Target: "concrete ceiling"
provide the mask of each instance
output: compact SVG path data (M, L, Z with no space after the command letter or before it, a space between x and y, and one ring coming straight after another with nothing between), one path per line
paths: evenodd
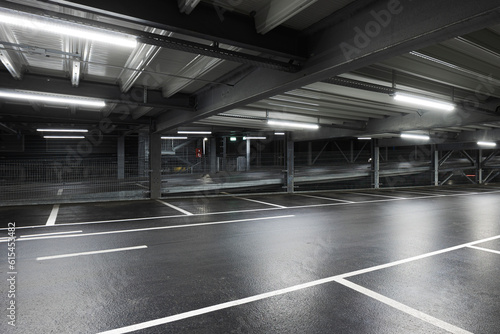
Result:
M35 25L31 27L0 23L0 91L29 91L103 99L107 106L97 109L11 99L0 96L0 132L29 132L44 124L94 127L104 120L116 124L115 131L128 134L147 129L164 134L173 134L179 129L206 129L227 135L232 131L254 133L290 129L272 127L267 124L268 118L320 124L317 131L293 130L295 140L301 141L343 137L369 136L382 139L394 138L404 131L426 133L440 141L499 140L500 112L500 6L496 0L454 3L427 0L415 1L328 1L324 0L270 1L204 1L184 4L181 0L132 2L76 1L6 1L0 0L0 14L27 16L32 22L56 20L126 34L138 42L135 47L120 47L84 38L71 37L59 32L44 32ZM444 113L395 101L392 97L396 91L455 103L456 110Z

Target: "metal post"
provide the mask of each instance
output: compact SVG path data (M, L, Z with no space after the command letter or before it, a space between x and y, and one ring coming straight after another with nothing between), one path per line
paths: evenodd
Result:
M145 177L148 175L147 170L148 170L147 163L149 160L149 137L147 133L141 133L143 132L139 133L138 154L138 176L141 177Z
M374 169L374 187L375 189L379 189L380 185L380 150L378 144L379 143L375 143L373 157L374 165L373 163Z
M477 178L477 183L479 184L483 184L483 168L482 149L479 149L477 153L477 174L476 172Z
M288 132L287 137L287 192L289 193L293 193L294 191L294 142L292 138L292 134Z
M125 177L125 137L123 136L119 136L117 142L117 175L118 179L124 179Z
M161 198L161 138L161 134L151 133L150 136L149 158L150 164L150 177L149 181L150 193L150 199L157 199Z
M250 164L251 148L251 144L249 139L246 139L246 171L249 171L250 169Z
M227 137L223 137L223 153L222 170L225 171L226 171L227 157Z
M435 146L434 148L434 186L439 186L439 165L440 167L439 158L439 152Z
M210 169L211 173L215 173L217 170L217 164L216 159L217 161L216 149L217 139L215 138L210 138Z
M350 163L354 163L354 142L352 139L350 142Z
M307 165L310 166L312 165L312 142L308 142L308 154Z

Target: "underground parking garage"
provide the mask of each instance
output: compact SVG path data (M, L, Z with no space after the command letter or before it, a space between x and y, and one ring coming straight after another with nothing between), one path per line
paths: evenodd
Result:
M34 1L0 1L0 204L3 283L0 290L3 315L0 327L4 333L496 333L499 323L500 212L497 203L500 196L500 66L500 6L494 1L465 2L344 0L248 1L170 0L162 2Z

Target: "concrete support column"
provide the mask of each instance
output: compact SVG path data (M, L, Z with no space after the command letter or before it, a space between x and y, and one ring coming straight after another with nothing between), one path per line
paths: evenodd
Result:
M117 175L118 179L124 179L125 177L125 137L123 136L119 136L117 142Z
M287 136L286 146L287 150L287 185L286 183L288 193L294 193L294 141L293 141L291 133L288 133Z
M149 147L149 160L150 172L149 177L150 199L157 199L161 198L161 138L160 134L153 133L150 134Z
M246 171L250 171L250 167L251 149L251 140L247 139L246 140Z

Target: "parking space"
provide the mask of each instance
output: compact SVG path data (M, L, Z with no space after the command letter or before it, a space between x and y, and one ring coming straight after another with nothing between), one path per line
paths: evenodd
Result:
M500 191L487 189L481 192L455 187L436 193L433 188L391 189L267 195L241 195L207 198L172 198L155 201L121 202L60 205L54 225L48 226L44 223L54 211L54 207L44 206L22 211L4 207L2 213L31 218L34 227L17 230L17 269L21 278L18 283L20 312L29 320L22 323L24 332L39 331L69 333L214 333L218 332L285 333L444 333L495 333L500 325L497 315L500 310L500 228L498 224ZM7 230L0 229L0 245L6 245Z

